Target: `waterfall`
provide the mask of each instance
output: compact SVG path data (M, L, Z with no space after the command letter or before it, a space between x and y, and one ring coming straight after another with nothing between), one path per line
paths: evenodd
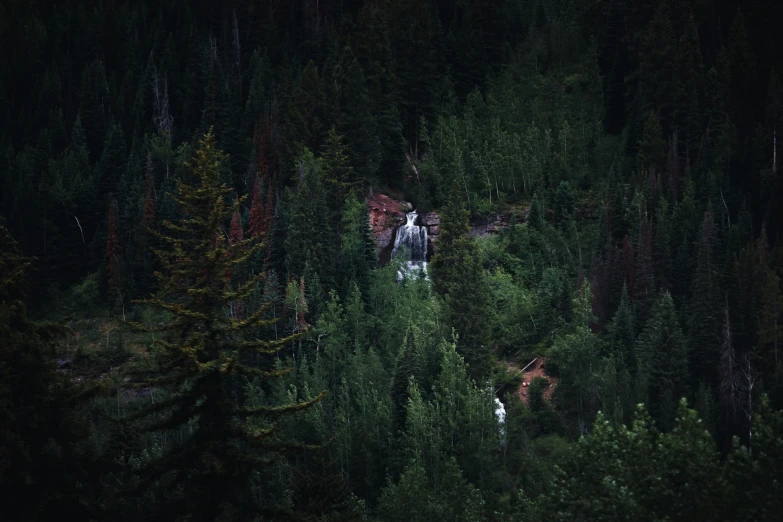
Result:
M505 446L505 428L506 412L504 404L495 396L495 415L499 425L499 432L501 444Z
M405 252L408 257L404 268L398 276L401 280L405 275L421 273L426 277L427 265L426 259L427 255L427 227L415 225L418 215L415 210L406 214L406 224L398 228L392 253L393 259Z

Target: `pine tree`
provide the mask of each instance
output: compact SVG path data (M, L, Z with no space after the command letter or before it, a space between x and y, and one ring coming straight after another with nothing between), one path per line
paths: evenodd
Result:
M691 374L696 381L703 380L714 389L718 381L717 376L720 340L720 327L719 314L714 305L719 298L718 292L717 265L715 260L714 245L715 237L713 215L711 209L705 212L701 228L696 258L696 268L691 285L691 295L688 307L688 335L691 354Z
M653 265L653 240L652 223L645 219L640 224L635 270L634 293L634 304L638 312L638 320L643 322L648 318L649 312L656 295Z
M280 151L281 173L283 173L283 180L287 180L295 171L297 159L303 146L313 150L318 150L321 145L323 100L321 82L314 62L310 61L305 68L297 86L293 91L286 115L285 123L281 131L280 142Z
M636 354L634 348L634 344L636 340L636 336L634 324L634 319L626 286L623 286L620 303L616 313L608 329L608 341L612 354L616 358L622 361L623 365L629 372L634 373L637 367Z
M541 203L536 193L534 193L531 201L529 211L527 216L526 223L531 227L539 230L542 226L544 221L543 210Z
M356 38L352 45L366 78L368 96L372 105L372 113L377 123L378 135L382 148L380 172L385 173L387 185L401 169L404 147L399 107L400 102L398 78L395 73L395 66L388 23L388 11L370 3L366 3L360 13L357 21Z
M657 116L654 111L650 111L644 121L643 136L638 145L637 161L636 161L638 170L644 174L652 173L657 174L663 172L666 164L666 143L663 137L663 132Z
M333 72L333 81L338 88L337 101L339 108L339 114L337 119L339 133L345 137L346 148L351 165L356 176L363 181L374 179L380 167L382 148L378 135L376 119L371 112L371 102L367 93L365 78L360 66L350 47L345 47Z
M96 184L101 195L105 197L109 194L117 192L119 183L123 173L125 172L128 161L124 137L120 126L114 123L111 127L105 139L105 143L102 154L95 170Z
M647 26L641 38L641 44L639 50L639 86L642 95L641 104L642 114L654 111L660 115L663 122L662 128L669 130L670 126L670 116L673 109L675 91L671 68L676 59L676 40L671 18L672 10L672 3L666 0L659 3L655 11L653 18Z
M413 326L409 323L407 328L404 342L397 359L394 375L390 387L390 392L393 408L394 424L398 430L404 428L406 421L406 412L411 382L420 382L422 375L422 364L417 349Z
M370 272L375 265L375 246L367 242L369 224L367 220L367 210L366 205L359 201L352 192L345 201L341 218L341 235L338 277L340 293L343 297L347 296L350 286L355 283L360 290L363 297L367 298L369 294L370 278Z
M475 240L469 236L468 212L459 198L458 192L454 191L440 217L441 227L437 249L429 265L433 283L433 289L445 298L449 308L450 324L458 336L458 348L468 364L471 377L479 381L490 373L490 356L488 348L484 346L487 338L487 316L488 296L478 250Z
M199 520L231 520L263 513L270 515L287 509L266 499L259 505L249 490L251 477L266 466L277 448L291 445L292 441L280 440L277 434L278 420L310 406L321 397L306 402L248 407L233 396L230 389L246 379L260 379L262 383L269 382L286 372L272 366L272 356L293 339L289 337L276 340L246 336L248 330L262 331L275 320L266 319L266 306L242 320L225 315L221 309L232 301L249 295L263 276L256 276L235 290L224 289L226 269L244 264L256 247L250 240L228 245L220 232L220 225L235 212L239 202L226 206L223 199L231 192L220 180L220 170L224 155L216 148L214 136L209 132L202 140L194 158L189 164L195 184L178 183L178 202L187 217L177 223L163 222L166 232L158 235L168 248L156 251L164 270L158 275L162 290L141 303L170 312L175 319L156 330L171 332L175 336L156 340L166 363L147 371L140 369L134 371L146 386L169 386L172 392L171 398L144 407L125 420L140 421L145 432L176 428L192 422L191 434L161 457L152 460L141 469L136 491L144 491L156 481L181 485L182 494L175 493L161 502L158 514L163 517L189 516ZM262 365L249 365L249 353L261 354ZM150 331L142 325L133 324L139 330Z
M667 292L659 297L652 309L651 316L636 343L637 358L639 362L639 370L641 374L637 374L637 381L646 379L648 386L648 396L654 399L651 405L653 415L663 428L671 426L674 416L674 410L678 401L687 391L688 363L688 352L671 295Z
M676 56L675 69L676 92L674 98L675 104L673 116L673 126L678 129L684 139L685 145L684 153L692 159L698 158L698 148L701 142L703 110L701 101L704 90L704 70L700 50L700 42L697 27L692 17L688 21L683 34L680 38Z
M720 358L720 401L723 424L731 430L738 420L741 406L741 387L740 362L735 349L729 308L727 299L724 311L724 318L721 333Z
M654 229L654 234L653 261L655 269L656 284L657 288L667 291L672 291L672 265L671 242L672 232L668 201L662 198L656 213L656 221Z
M82 73L81 86L81 102L79 110L80 121L83 126L87 150L92 158L100 157L109 127L109 108L107 104L109 96L106 74L103 62L97 60L88 64Z
M350 159L347 152L347 147L343 142L343 137L337 133L336 128L333 126L328 133L323 146L323 150L320 158L324 175L324 179L329 188L330 194L334 201L343 201L348 191L356 185L355 173L350 163Z
M555 221L560 227L564 227L566 222L570 219L574 209L574 197L569 181L561 181L556 191L553 204L553 208L555 215Z
M4 490L6 507L27 520L48 520L60 516L92 518L81 501L87 493L86 489L98 486L89 474L100 472L76 451L77 441L89 439L91 426L87 419L79 419L74 414L73 405L76 394L85 394L87 390L77 389L55 366L56 349L68 329L61 323L44 323L34 321L29 317L25 303L24 278L31 260L20 257L17 243L0 222L0 340L0 457L0 485Z
M334 279L335 257L333 235L330 223L323 216L330 216L320 166L309 150L304 149L298 159L298 185L292 198L291 217L285 242L285 262L290 277L298 279L303 273L304 267L308 263L318 275L322 285L329 288Z

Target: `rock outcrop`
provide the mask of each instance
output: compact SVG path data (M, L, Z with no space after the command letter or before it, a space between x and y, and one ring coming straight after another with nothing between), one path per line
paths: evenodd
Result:
M397 228L406 221L406 212L412 210L411 204L393 199L384 194L378 193L374 193L365 200L369 209L370 223L374 234L379 256L381 259L387 257L394 242L394 235Z
M474 236L484 236L497 233L502 229L509 227L509 216L498 214L487 218L477 224L473 224L471 227L470 234Z

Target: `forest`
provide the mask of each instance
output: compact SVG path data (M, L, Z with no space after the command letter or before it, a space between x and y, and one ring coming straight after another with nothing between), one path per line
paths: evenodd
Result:
M777 127L783 124L783 3L769 0L80 0L3 0L0 7L0 479L4 520L423 522L779 520L783 507L783 176L779 171Z

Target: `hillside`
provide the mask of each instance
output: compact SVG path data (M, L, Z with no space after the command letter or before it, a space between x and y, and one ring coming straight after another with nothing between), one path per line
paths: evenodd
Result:
M783 510L783 285L783 181L777 163L782 119L780 5L768 0L294 0L238 0L226 2L80 0L73 2L4 2L0 7L0 479L11 520L249 520L256 521L775 520Z

